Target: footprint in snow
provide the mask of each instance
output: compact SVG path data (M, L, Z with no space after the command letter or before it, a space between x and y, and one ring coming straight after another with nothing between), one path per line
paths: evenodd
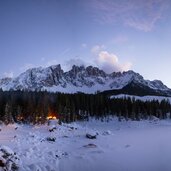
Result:
M35 164L32 164L28 166L31 171L42 171L42 170L39 166Z
M97 148L97 145L93 144L86 144L88 145L84 145L83 147L88 148Z

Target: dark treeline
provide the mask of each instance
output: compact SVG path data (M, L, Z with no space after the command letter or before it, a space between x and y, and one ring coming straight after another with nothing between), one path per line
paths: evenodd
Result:
M0 120L7 124L15 122L19 122L37 124L44 124L47 120L47 116L56 116L60 122L70 122L78 120L88 120L90 116L100 119L108 118L111 115L118 116L119 120L122 118L136 120L145 119L149 119L155 116L161 119L165 119L171 112L171 106L168 100L164 100L160 102L156 100L145 102L129 98L117 99L111 99L105 95L101 94L86 94L82 93L72 94L57 93L39 92L13 91L0 91Z

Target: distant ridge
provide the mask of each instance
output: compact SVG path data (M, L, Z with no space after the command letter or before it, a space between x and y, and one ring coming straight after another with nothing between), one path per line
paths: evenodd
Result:
M121 73L122 72L115 72L108 74L96 67L90 66L86 67L73 65L71 70L64 72L60 65L55 65L44 68L41 67L37 68L28 69L28 70L22 73L18 77L12 78L6 78L0 79L0 88L5 91L12 90L17 90L40 91L44 91L44 90L52 92L57 92L74 93L78 92L89 93L94 93L99 92L109 94L122 94L139 95L143 96L144 95L152 95L171 96L171 90L159 80L150 81L145 79L139 74L133 71L129 71Z

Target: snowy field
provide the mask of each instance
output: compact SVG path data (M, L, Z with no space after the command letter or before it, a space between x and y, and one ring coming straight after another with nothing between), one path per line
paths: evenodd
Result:
M138 121L118 122L117 119L113 119L108 122L104 122L92 120L88 122L80 122L61 126L57 125L53 132L48 130L54 127L52 126L35 126L17 125L1 126L0 137L0 145L10 147L11 150L15 152L19 159L18 164L20 171L106 171L171 171L171 120L159 121L158 120L152 121ZM97 139L89 139L85 137L86 133L97 134ZM48 141L52 139L56 141Z

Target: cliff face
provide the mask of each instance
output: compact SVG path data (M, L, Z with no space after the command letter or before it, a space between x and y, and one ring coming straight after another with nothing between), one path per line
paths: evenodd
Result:
M115 72L108 74L96 67L90 66L86 67L82 66L77 66L73 65L72 69L66 72L63 71L60 65L55 65L45 68L40 67L38 68L33 68L26 71L15 78L4 78L0 80L0 87L4 90L21 90L38 91L36 90L42 91L44 90L56 92L61 92L74 93L78 91L86 93L94 93L98 91L100 92L107 91L112 91L120 93L138 94L138 91L146 90L141 94L144 95L153 94L171 96L171 90L160 81L156 80L152 81L146 80L139 74L133 71L129 71L121 73L119 72Z

